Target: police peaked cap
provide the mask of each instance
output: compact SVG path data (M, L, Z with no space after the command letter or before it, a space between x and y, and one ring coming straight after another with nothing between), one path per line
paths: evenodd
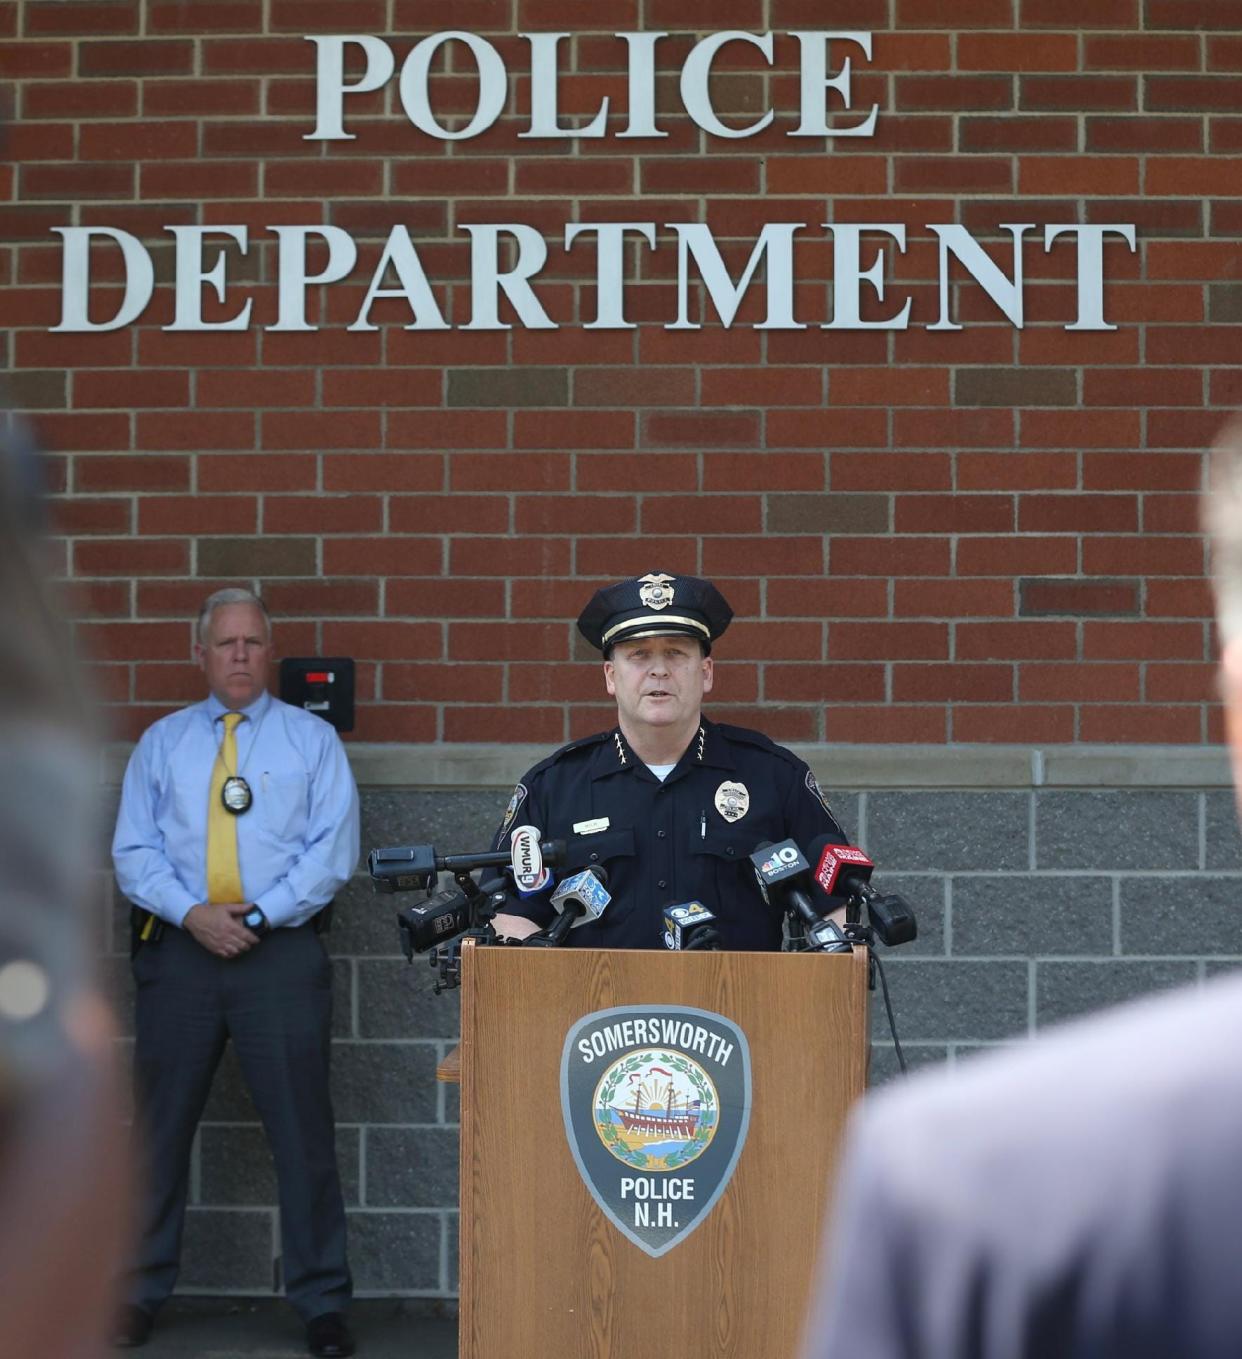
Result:
M652 572L641 577L629 579L597 590L576 623L584 638L607 656L617 643L662 634L679 634L697 638L709 653L712 642L725 631L734 615L729 603L710 581L690 576L675 576L665 572Z

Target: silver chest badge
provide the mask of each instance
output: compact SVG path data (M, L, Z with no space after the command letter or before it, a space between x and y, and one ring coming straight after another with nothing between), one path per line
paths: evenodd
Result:
M676 578L662 574L649 574L639 579L639 591L640 599L644 607L657 611L664 609L674 602L673 584Z
M720 784L715 793L714 804L717 810L726 821L733 823L743 818L749 809L751 795L743 783L726 781Z

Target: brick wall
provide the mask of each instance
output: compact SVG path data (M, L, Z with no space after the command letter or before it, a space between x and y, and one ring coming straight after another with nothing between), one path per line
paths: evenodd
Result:
M10 82L8 162L0 168L0 285L11 393L52 453L58 561L121 737L196 694L185 615L210 587L255 581L280 617L282 650L358 658L361 740L560 742L609 718L571 620L594 582L655 568L715 576L737 606L716 711L796 742L1208 742L1218 739L1202 549L1195 532L1199 453L1241 391L1242 12L1223 0L717 0L461 0L444 11L408 0L256 0L209 4L92 0L0 1L0 76ZM708 221L735 271L766 221L811 223L798 257L800 332L760 331L761 288L732 329L665 330L676 307L672 232L626 256L633 331L592 331L594 258L554 250L537 291L561 330L407 332L404 302L377 303L375 332L347 332L390 225L406 222L453 326L469 316L467 223L530 222L555 241L573 220ZM449 22L494 41L513 73L513 100L491 132L450 146L414 131L389 88L349 100L352 142L313 142L314 33L382 34L401 58L417 38ZM963 331L938 333L932 222L961 222L1008 260L1002 222L1134 222L1139 249L1105 248L1107 333L1068 333L1075 298L1070 255L1026 249L1028 325L1017 332L973 282L955 283ZM520 140L529 94L517 31L569 30L561 107L590 115L604 94L626 106L619 31L657 29L661 142ZM112 333L48 334L59 317L60 248L54 226L122 227L152 247L158 292L140 323ZM907 332L824 332L831 265L821 222L904 222L911 243L889 262L889 302L913 298ZM799 94L791 27L870 30L872 60L854 49L854 108L879 105L875 136L825 143L788 137ZM171 224L249 223L252 250L230 256L229 315L253 296L256 324L244 333L171 334ZM315 334L268 333L275 307L273 223L336 224L359 241L359 274L312 297ZM740 43L723 51L711 90L723 118L743 125L773 106L774 126L749 140L707 138L680 111L676 73L696 34L732 27L778 33L774 70ZM460 53L432 82L436 109L468 117L476 86ZM120 302L114 257L101 253L96 307Z

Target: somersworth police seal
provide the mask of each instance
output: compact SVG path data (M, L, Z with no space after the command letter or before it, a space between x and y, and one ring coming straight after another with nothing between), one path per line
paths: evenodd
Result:
M602 1211L626 1237L654 1258L680 1244L705 1219L730 1181L747 1136L751 1101L751 1067L748 1043L742 1029L720 1014L681 1006L626 1006L593 1013L574 1023L566 1038L561 1065L561 1099L567 1139L584 1182Z

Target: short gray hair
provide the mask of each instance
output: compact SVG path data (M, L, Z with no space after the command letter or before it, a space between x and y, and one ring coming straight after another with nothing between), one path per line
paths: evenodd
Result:
M1235 416L1218 435L1208 461L1202 515L1203 525L1209 539L1217 618L1222 644L1242 639L1242 417Z
M270 615L262 598L248 589L237 587L228 587L216 591L207 597L199 612L196 632L197 640L201 645L205 642L212 615L217 608L233 604L246 604L256 606L264 618L269 640L272 632Z

